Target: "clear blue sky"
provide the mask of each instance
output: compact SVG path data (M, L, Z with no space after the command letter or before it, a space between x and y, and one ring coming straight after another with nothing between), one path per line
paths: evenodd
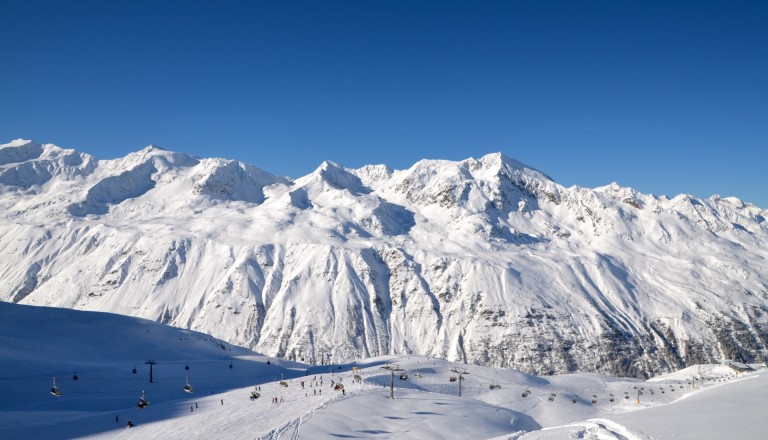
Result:
M653 194L733 195L768 209L768 1L349 1L66 1L2 0L0 8L0 142L22 137L76 149L108 159L154 144L179 152L237 159L276 174L296 177L309 173L327 158L348 167L381 162L401 170L423 158L459 160L498 151L543 171L562 184L592 187L614 182Z

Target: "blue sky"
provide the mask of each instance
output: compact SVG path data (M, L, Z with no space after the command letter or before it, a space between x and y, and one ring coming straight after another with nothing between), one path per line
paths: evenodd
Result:
M351 168L377 162L404 169L422 158L458 160L498 151L547 173L561 184L594 187L614 181L646 193L736 196L768 209L768 1L311 1L67 1L5 0L0 3L0 143L23 137L114 159L152 143L176 151L241 160L276 174L299 177L329 159Z

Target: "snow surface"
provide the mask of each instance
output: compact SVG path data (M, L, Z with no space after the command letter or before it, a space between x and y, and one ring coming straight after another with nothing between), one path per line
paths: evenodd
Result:
M511 370L460 364L418 356L390 356L316 367L269 358L198 333L120 315L0 303L0 358L4 359L0 382L0 438L49 439L213 439L336 439L340 438L423 439L555 439L572 438L629 440L762 438L768 424L763 415L768 399L768 374L763 370L737 376L729 367L706 365L647 381L586 374L538 377ZM389 399L390 372L382 366L402 367L409 379L400 381L398 372L394 377L394 400ZM462 384L462 397L457 396L458 381L450 382L454 369L468 372ZM693 389L686 381L697 373L708 378ZM151 405L143 409L134 408L143 390ZM55 375L62 396L56 398L48 392ZM154 359L154 383L149 384L148 367L143 362ZM261 387L261 397L253 401L248 398L254 387ZM195 387L193 395L182 391L186 380ZM331 382L344 384L345 394L333 390ZM638 387L643 389L640 405L636 400ZM130 429L124 426L129 419L136 425ZM608 401L612 392L616 402Z

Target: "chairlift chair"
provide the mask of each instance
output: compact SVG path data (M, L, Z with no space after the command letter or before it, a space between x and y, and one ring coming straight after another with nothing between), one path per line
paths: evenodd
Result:
M142 394L137 405L138 410L139 409L143 409L147 406L149 405L149 401L146 400L144 391L142 391Z
M53 378L52 379L53 383L51 389L50 388L50 393L56 397L60 397L61 395L61 393L59 389L56 385L56 381L55 377Z
M193 393L193 387L189 384L188 379L189 378L185 378L186 382L185 386L184 387L184 391L188 393Z
M557 394L553 393L549 396L548 400L549 402L553 402L555 400L556 396L556 395Z
M579 396L578 395L574 395L572 398L572 403L576 404Z
M400 376L400 380L404 381L408 379L408 375L406 374L401 374Z
M609 397L609 401L611 402L615 402L615 399L614 394L611 393Z

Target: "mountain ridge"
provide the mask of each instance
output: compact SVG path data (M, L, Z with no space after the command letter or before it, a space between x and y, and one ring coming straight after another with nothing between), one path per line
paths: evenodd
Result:
M510 366L541 374L581 370L645 376L727 356L753 360L768 355L768 212L736 198L656 197L614 184L593 189L561 186L545 174L499 153L462 161L423 160L403 171L376 164L351 170L327 161L310 174L294 180L275 176L250 165L225 159L203 159L151 146L123 158L101 161L86 154L31 142L17 141L0 146L0 301L122 313L200 331L272 356L317 359L325 352L339 360L399 353L415 353L493 366Z

